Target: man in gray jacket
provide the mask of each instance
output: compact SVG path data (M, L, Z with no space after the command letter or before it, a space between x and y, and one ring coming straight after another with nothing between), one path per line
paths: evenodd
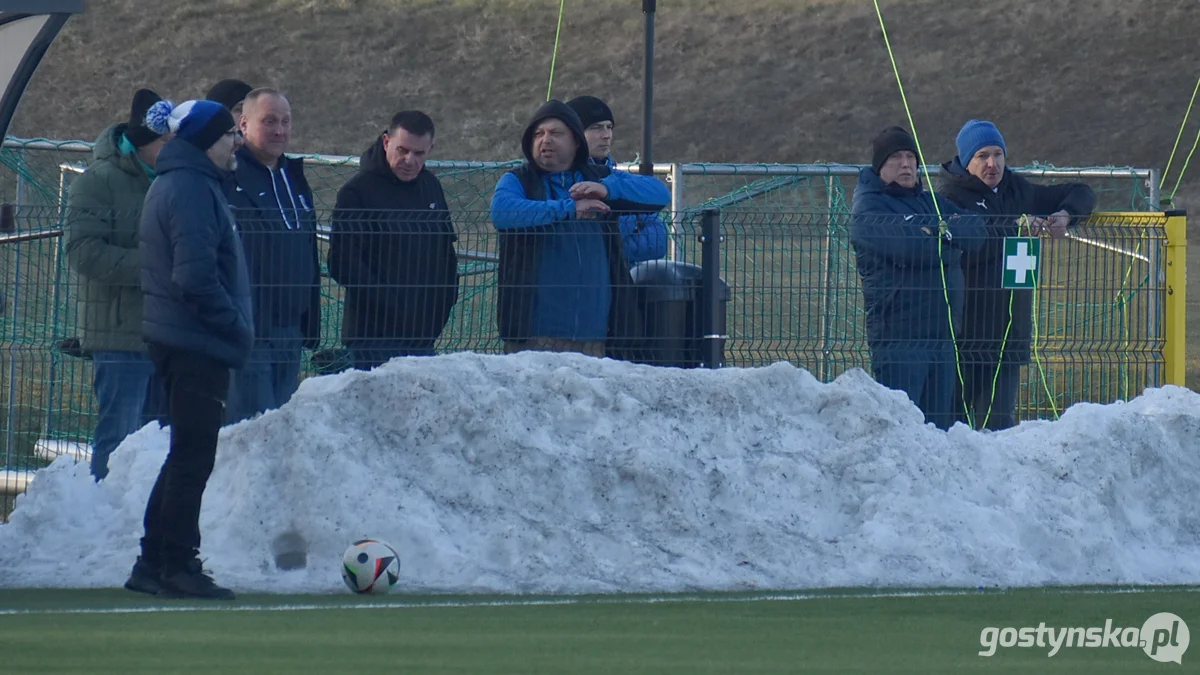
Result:
M170 111L169 127L176 137L165 146L158 159L158 177L147 195L140 226L141 286L145 296L142 331L158 373L165 379L170 410L171 430L170 450L148 500L140 556L125 587L131 590L177 597L232 599L234 594L204 573L199 556L199 515L202 497L213 466L233 368L243 367L250 352L254 333L248 272L242 248L222 185L236 166L235 152L242 140L228 109L212 101L189 101Z

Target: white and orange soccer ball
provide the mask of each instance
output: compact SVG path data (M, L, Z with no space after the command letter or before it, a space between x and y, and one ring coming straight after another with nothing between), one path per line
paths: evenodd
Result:
M357 594L386 594L398 582L400 565L399 556L395 549L387 543L378 540L364 539L355 542L348 547L343 556L342 577L349 588Z

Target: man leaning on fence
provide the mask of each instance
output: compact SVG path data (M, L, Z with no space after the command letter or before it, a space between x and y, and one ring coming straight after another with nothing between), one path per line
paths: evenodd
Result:
M67 259L80 280L80 348L94 360L94 388L98 409L91 460L91 472L98 482L108 474L108 458L124 438L142 426L146 407L159 397L147 395L154 387L160 386L140 335L143 303L139 279L138 231L144 198L156 176L155 168L159 152L170 136L164 114L152 115L151 127L147 123L147 113L161 98L151 90L139 89L133 99L130 121L106 128L95 143L91 165L71 184L64 230Z
M613 140L615 123L613 114L606 102L596 97L584 95L566 102L579 116L584 129L590 155L590 163L604 166L615 171L615 163L610 153ZM630 264L663 258L667 251L668 231L659 213L621 215L619 221L625 254Z
M491 206L492 223L499 234L497 322L505 353L533 350L577 352L599 357L634 358L643 336L641 317L617 218L624 213L658 213L670 203L670 193L656 177L631 174L589 162L589 150L583 126L574 109L554 99L535 112L521 139L526 164L504 175L497 184Z
M228 108L211 101L188 101L171 111L169 128L177 134L160 153L159 176L147 195L140 228L141 283L145 298L142 331L157 370L166 379L171 421L169 451L147 503L140 555L125 586L131 590L175 596L230 599L234 593L215 584L201 566L199 520L201 501L214 464L230 381L230 369L243 367L252 347L254 333L248 272L223 185L236 165L235 151L242 141Z
M345 290L342 338L356 369L367 370L400 356L433 356L436 342L446 325L458 295L456 237L448 204L439 179L424 165L434 145L434 123L426 113L413 110L396 113L389 126L361 156L359 172L339 190L332 221L329 264L330 274Z
M887 387L904 391L925 415L925 420L947 430L955 420L953 397L957 361L951 328L962 312L963 275L960 262L963 252L980 248L985 234L981 219L926 191L919 177L918 151L914 138L901 127L889 127L874 138L872 166L862 169L854 192L850 236L861 281L872 370L876 380Z
M1005 267L1005 238L1047 235L1053 238L1065 238L1068 226L1090 216L1097 200L1094 191L1085 184L1035 185L1006 167L1007 146L997 127L989 121L969 120L956 137L957 157L943 165L944 176L939 193L962 208L988 217L989 238L980 250L963 254L966 287L962 325L958 338L963 371L962 391L955 397L955 403L963 405L975 427L997 430L1015 426L1021 366L1030 363L1033 290L1004 290L1002 283Z
M314 349L320 340L320 269L313 195L305 176L302 159L285 156L291 137L291 108L287 98L274 89L259 88L245 96L240 127L245 142L237 152L237 166L227 192L250 271L256 333L255 346L245 367L234 372L229 397L228 422L236 422L284 405L296 391L299 382L302 348Z

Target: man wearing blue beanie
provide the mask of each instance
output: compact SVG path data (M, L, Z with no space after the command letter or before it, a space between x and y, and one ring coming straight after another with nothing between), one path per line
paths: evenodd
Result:
M155 165L158 176L147 193L140 224L140 277L144 303L141 333L158 374L165 380L170 412L171 434L169 452L147 502L140 554L124 587L139 592L176 597L233 599L233 592L216 584L201 566L199 516L202 497L213 468L233 368L243 367L250 352L254 333L247 266L223 185L236 165L235 152L242 142L229 109L213 101L191 101L161 111L174 138L162 150ZM163 122L147 119L153 128Z
M976 427L996 430L1015 426L1021 366L1030 363L1033 290L1007 290L1002 287L1004 268L1004 241L1005 237L1049 235L1053 239L1065 237L1068 226L1090 216L1097 200L1092 189L1085 184L1035 185L1006 167L1007 147L999 129L989 121L969 120L956 136L957 157L943 165L944 176L939 193L961 208L987 215L989 239L979 251L964 253L965 293L962 329L957 339L963 366L962 390L956 393L955 402L965 408L959 415L965 422L968 410ZM1029 216L1027 227L1020 224L1022 215Z

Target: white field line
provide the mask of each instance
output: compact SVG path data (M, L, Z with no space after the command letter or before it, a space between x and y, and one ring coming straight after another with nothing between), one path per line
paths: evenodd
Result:
M1 609L0 616L169 613L176 612L286 612L307 611L454 608L523 607L582 605L637 605L679 602L710 603L725 603L860 599L944 597L997 595L997 592L966 589L917 590L841 593L788 592L725 597L684 594L628 597L543 598L488 600L435 600L345 603L271 604L241 605L215 601L211 604L142 606L95 608ZM1141 588L1083 589L1045 589L1046 594L1067 595L1101 595L1170 592L1200 592L1200 587L1164 588Z

